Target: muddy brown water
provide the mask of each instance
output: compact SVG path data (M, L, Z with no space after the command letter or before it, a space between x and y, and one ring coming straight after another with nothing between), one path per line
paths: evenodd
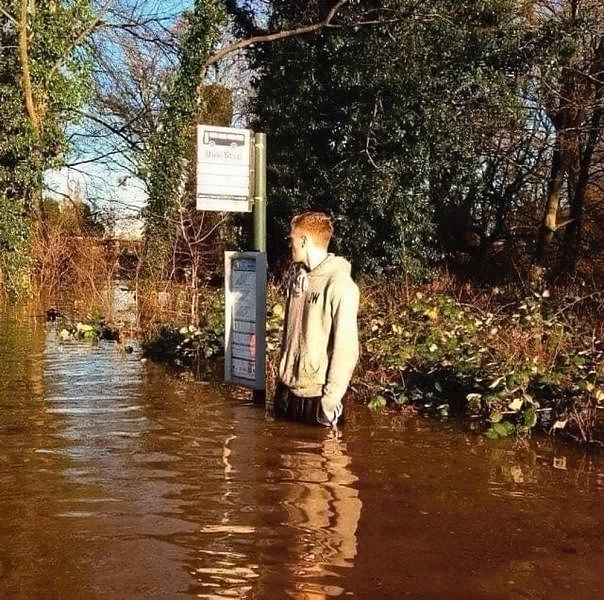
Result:
M545 438L522 444L509 440L493 442L451 423L409 416L376 414L361 406L348 406L346 424L337 435L327 430L266 419L263 409L220 386L201 383L142 360L138 351L127 355L114 344L60 343L55 327L28 313L0 310L0 598L7 599L316 599L330 598L446 600L451 599L595 599L604 597L604 463L601 456Z

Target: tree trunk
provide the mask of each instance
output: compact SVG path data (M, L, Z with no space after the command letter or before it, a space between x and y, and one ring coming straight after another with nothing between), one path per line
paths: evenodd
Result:
M18 37L19 43L19 57L21 69L21 81L27 113L33 129L37 136L40 132L40 120L35 100L30 70L28 24L28 14L29 10L34 10L34 0L21 0L21 8L18 25L19 33Z
M556 140L556 146L553 153L548 192L545 208L538 236L534 258L538 266L542 267L546 267L546 260L549 253L557 226L557 217L560 201L560 192L562 188L565 172L563 161L563 152L560 147L560 137L558 136Z
M604 111L600 108L593 113L589 127L587 138L583 149L579 148L576 153L578 158L577 178L573 193L569 198L570 204L569 223L565 232L561 265L562 269L568 273L575 269L581 250L584 210L593 156L600 134L600 127ZM595 96L601 102L602 90Z

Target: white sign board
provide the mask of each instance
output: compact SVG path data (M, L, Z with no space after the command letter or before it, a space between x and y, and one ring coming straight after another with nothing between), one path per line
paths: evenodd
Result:
M267 269L266 254L258 252L225 252L225 381L259 390L265 390L265 358L266 320L266 283Z
M252 199L253 191L251 130L204 125L197 125L197 167L196 176L197 180L196 205L198 210L209 211L251 212L252 208Z

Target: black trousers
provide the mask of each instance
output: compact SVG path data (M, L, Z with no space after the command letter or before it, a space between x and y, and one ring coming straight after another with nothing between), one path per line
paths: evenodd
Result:
M297 396L290 391L281 381L276 386L273 402L273 412L275 417L308 424L318 425L317 416L321 409L320 402L321 398L320 396L305 398Z

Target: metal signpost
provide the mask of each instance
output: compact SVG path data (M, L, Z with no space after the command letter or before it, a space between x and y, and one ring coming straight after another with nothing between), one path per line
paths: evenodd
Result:
M266 308L266 281L267 277L266 244L266 135L241 129L204 125L198 125L197 130L197 209L206 211L235 212L254 212L254 252L225 252L225 381L252 388L255 401L265 402Z

